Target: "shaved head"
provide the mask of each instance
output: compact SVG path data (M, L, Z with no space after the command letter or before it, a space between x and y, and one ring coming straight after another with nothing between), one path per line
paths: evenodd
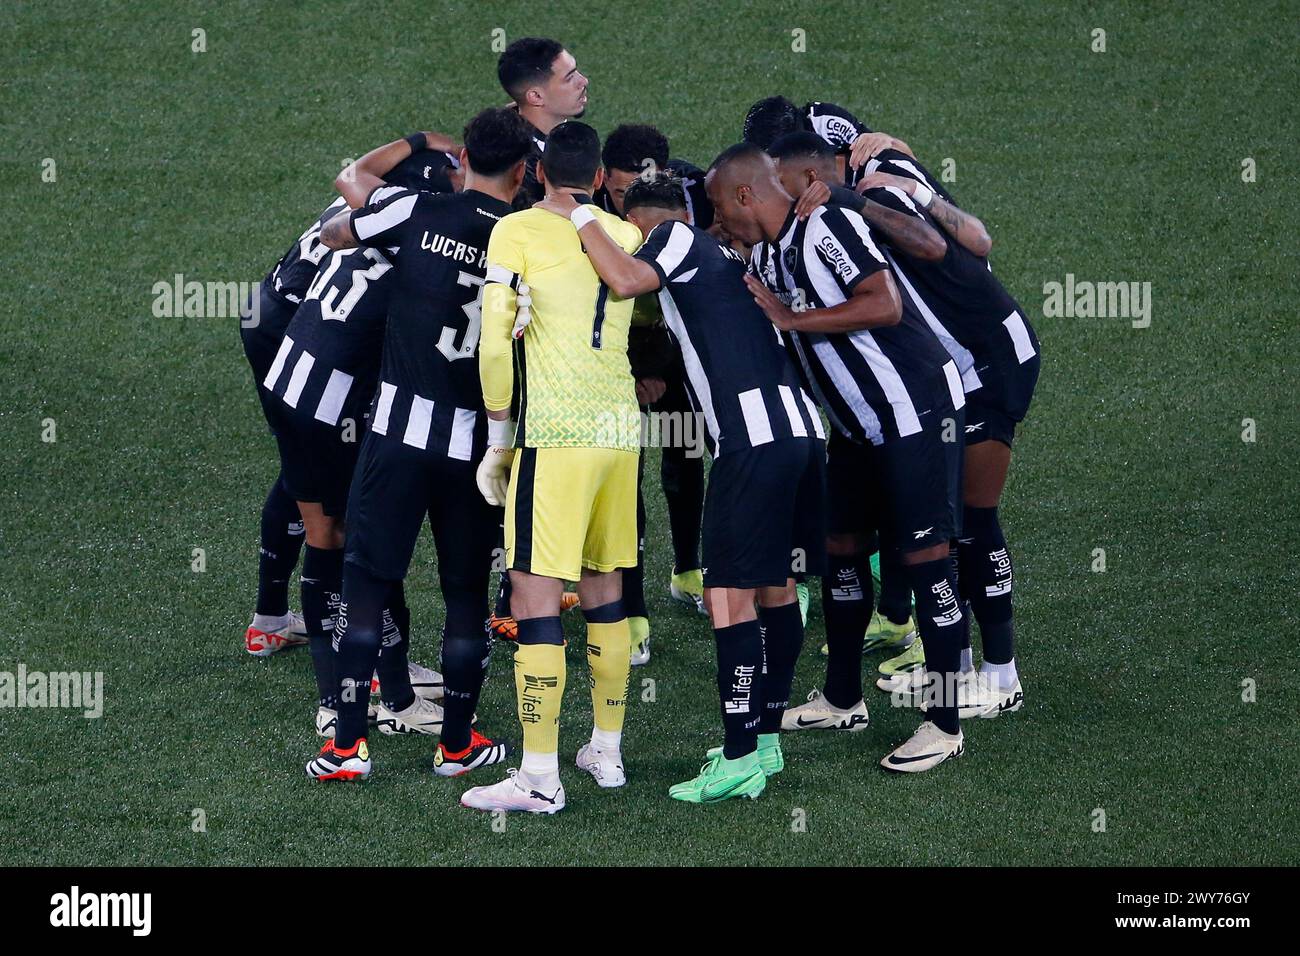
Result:
M776 238L789 213L793 200L781 183L775 163L762 149L750 143L740 143L726 149L714 160L706 177L706 189L722 228L731 236L749 245Z

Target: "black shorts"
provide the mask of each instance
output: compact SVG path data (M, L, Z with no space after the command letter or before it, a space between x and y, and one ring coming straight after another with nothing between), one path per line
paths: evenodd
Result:
M935 427L903 438L889 439L882 445L858 444L840 434L833 434L828 445L827 481L829 505L829 526L832 534L878 535L881 546L906 551L920 550L958 537L962 510L961 483L964 446L960 440L963 422L962 411L955 412L954 441L943 441L943 431Z
M969 397L966 404L965 444L969 446L990 440L996 440L1010 447L1013 443L1017 422L1011 415L1006 412L982 403L973 397Z
M405 444L398 438L368 432L363 442L348 501L346 559L382 579L396 581L405 578L423 522L427 515L436 547L440 581L444 594L454 591L472 596L485 610L494 548L498 546L503 510L489 506L479 492L475 481L476 461L462 461Z
M258 286L259 306L256 324L251 324L251 319L241 319L240 330L241 341L248 362L252 370L254 383L268 426L275 432L278 410L270 403L279 403L278 399L264 388L262 384L273 364L285 332L298 307L298 305L270 292L264 283ZM251 308L247 304L242 311L246 315L251 315Z
M354 424L346 429L319 421L304 407L292 409L280 398L263 388L258 391L264 398L263 408L279 448L282 481L287 492L295 501L319 503L327 516L342 516L345 512L351 483L365 429ZM345 418L341 421L355 422L355 419Z
M702 558L704 587L750 588L783 586L789 578L801 574L820 577L825 567L825 444L816 438L793 438L722 454L712 464L705 498L702 525Z

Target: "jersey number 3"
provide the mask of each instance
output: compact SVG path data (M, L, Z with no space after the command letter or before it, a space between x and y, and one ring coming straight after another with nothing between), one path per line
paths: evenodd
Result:
M461 344L458 349L454 344L458 329L450 326L444 326L435 347L449 361L473 357L476 351L481 331L481 315L484 278L459 271L458 280L459 285L477 289L476 296L462 306L468 321Z

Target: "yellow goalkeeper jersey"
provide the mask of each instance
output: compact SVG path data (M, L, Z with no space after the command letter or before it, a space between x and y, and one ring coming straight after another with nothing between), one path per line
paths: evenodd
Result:
M494 227L488 245L479 358L480 375L487 410L510 408L516 368L520 379L515 445L519 447L590 447L640 451L640 418L626 349L634 301L617 298L599 278L584 251L576 229L569 220L538 208L509 214ZM592 210L607 234L631 254L643 243L640 229L592 205ZM512 357L512 330L516 322L517 288L521 281L529 287L531 319Z

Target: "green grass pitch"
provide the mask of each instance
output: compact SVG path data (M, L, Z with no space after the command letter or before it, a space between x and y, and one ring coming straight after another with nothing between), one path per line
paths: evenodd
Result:
M0 188L9 225L0 275L0 669L103 671L107 706L98 721L64 710L0 709L0 862L38 864L1066 864L1298 863L1300 856L1297 546L1300 530L1296 186L1299 23L1293 3L1063 6L1026 2L504 4L218 4L123 2L7 4L0 78ZM592 79L589 119L603 134L622 121L654 122L672 137L673 153L703 165L737 137L746 105L772 92L845 104L871 125L903 136L934 171L952 160L954 195L990 225L995 268L1034 321L1045 352L1039 393L1019 439L1003 512L1017 565L1018 632L1028 704L1016 715L967 727L967 758L916 779L887 777L877 762L916 722L871 689L872 727L864 734L790 736L787 768L759 801L699 808L667 800L667 785L693 774L719 731L708 624L670 605L663 496L651 481L648 586L656 645L651 665L634 673L626 739L629 785L609 794L569 767L569 808L554 819L509 819L503 832L456 802L469 782L434 779L427 739L375 739L376 775L362 787L310 786L301 767L318 746L306 650L253 661L240 644L254 596L258 507L277 468L231 319L154 318L152 284L173 278L257 281L327 200L341 162L415 128L457 131L475 110L501 101L492 42L495 29L560 37ZM1078 280L1151 282L1152 320L1043 317L1044 282ZM436 664L440 607L427 540L411 573L416 658ZM560 757L567 767L591 720L580 640L572 641ZM498 646L479 717L517 741L508 653ZM817 686L824 631L816 601L794 693ZM206 571L191 571L192 548L206 549Z

